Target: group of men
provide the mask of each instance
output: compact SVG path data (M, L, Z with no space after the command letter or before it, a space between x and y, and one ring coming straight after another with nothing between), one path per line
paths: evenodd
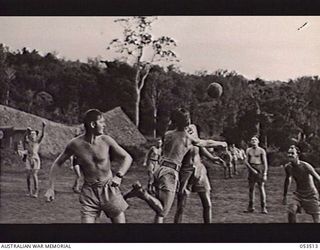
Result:
M174 219L175 224L182 222L183 211L186 205L187 197L190 192L198 192L203 208L203 217L204 223L212 223L212 206L210 198L210 184L207 174L206 168L202 163L200 155L225 166L225 177L232 177L231 166L233 166L233 174L237 174L236 157L244 158L233 145L228 149L226 142L200 139L195 125L191 124L189 111L180 108L171 113L171 129L166 132L163 138L157 141L157 145L151 148L148 153L143 165L147 168L149 180L146 190L139 181L132 185L132 190L122 195L120 189L121 182L134 160L116 141L109 136L104 134L105 122L103 115L99 110L93 109L87 111L84 116L84 124L85 132L72 139L51 166L49 177L49 187L45 195L48 202L53 201L55 197L55 189L56 169L71 157L75 157L85 180L80 192L81 214L81 223L95 223L102 210L113 223L126 223L125 211L128 207L127 199L136 197L145 201L155 213L154 223L163 223L171 208L177 192L177 208ZM288 159L289 163L285 166L286 174L283 203L285 204L289 184L292 176L297 184L294 204L289 205L288 216L289 222L296 222L296 214L301 212L301 208L313 216L314 222L319 222L319 195L312 178L320 182L320 178L311 165L299 159L297 147L293 146L288 149ZM258 185L261 203L261 213L267 214L265 184L267 180L268 168L266 151L259 146L259 140L255 135L251 140L252 147L248 148L245 155L244 163L248 169L249 193L249 204L246 212L254 212L254 188ZM40 168L39 147L44 134L45 123L43 123L42 135L38 137L36 132L29 130L25 140L27 152L27 170L29 165L33 172ZM114 175L111 170L110 154L111 150L121 158L120 166ZM35 192L31 190L29 176L27 180L29 194L37 198L39 189L37 178L34 174ZM213 155L207 148L220 147L223 153L218 156Z

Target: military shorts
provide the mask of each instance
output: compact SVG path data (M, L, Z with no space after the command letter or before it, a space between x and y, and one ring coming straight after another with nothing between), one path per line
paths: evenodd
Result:
M127 203L124 199L120 191L119 187L113 187L109 184L111 184L111 180L100 182L93 184L84 183L81 192L79 200L81 204L81 217L92 217L97 218L100 214L103 210L107 217L112 218L117 217L121 213L125 211L128 207Z

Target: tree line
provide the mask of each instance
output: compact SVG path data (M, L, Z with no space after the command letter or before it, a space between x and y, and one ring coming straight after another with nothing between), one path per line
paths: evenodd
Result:
M190 110L193 122L197 124L203 136L217 137L224 137L228 142L243 146L253 134L259 134L261 142L271 153L285 151L290 144L298 144L304 153L315 163L320 163L319 155L320 151L319 127L320 117L320 81L318 76L305 76L284 82L259 79L250 80L234 71L222 70L217 70L212 73L204 71L188 74L178 69L175 64L164 67L154 65L150 67L141 92L139 120L138 128L144 135L155 136L161 136L167 128L171 110L177 107L184 107ZM88 59L87 63L57 58L55 53L49 53L42 55L35 49L23 48L14 52L0 43L0 90L1 104L6 105L58 122L69 124L76 124L81 122L81 114L89 108L97 108L105 112L117 106L121 107L133 122L136 122L136 84L137 70L136 66L117 60L101 62L100 58ZM205 91L211 82L219 82L223 87L224 93L220 99L211 99Z

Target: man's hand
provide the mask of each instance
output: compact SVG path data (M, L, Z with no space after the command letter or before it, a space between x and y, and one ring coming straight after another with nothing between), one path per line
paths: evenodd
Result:
M223 165L226 165L226 162L222 159L219 157L218 160L219 163Z
M263 179L262 177L263 181L267 181L267 174L263 174Z
M123 179L117 176L114 176L112 180L111 185L113 187L119 187L121 183L122 180Z
M55 196L55 194L54 189L50 188L49 188L45 194L46 200L48 202L50 202L54 200Z
M225 148L227 148L228 144L225 142L221 142L221 146Z
M287 196L283 197L282 204L285 205L287 204L287 197L285 197Z

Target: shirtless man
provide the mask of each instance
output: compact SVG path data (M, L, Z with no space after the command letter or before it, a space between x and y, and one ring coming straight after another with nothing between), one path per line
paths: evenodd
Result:
M175 223L181 223L184 209L186 207L186 203L188 196L191 192L197 192L200 198L203 208L203 217L204 223L212 223L212 205L210 197L210 192L211 188L209 180L207 174L206 168L201 161L200 153L205 156L212 161L224 164L224 162L221 158L213 156L207 149L202 147L192 146L188 152L183 159L181 169L179 175L180 184L179 189L178 195L177 208L174 220ZM195 125L191 124L189 128L188 132L193 135L197 138L199 138L197 129Z
M222 142L218 142L211 140L201 140L191 135L187 132L190 121L190 116L188 111L184 109L173 110L171 117L171 121L176 129L166 132L164 138L163 154L160 160L159 167L154 174L154 177L156 189L156 198L144 190L139 182L133 185L133 189L125 196L128 198L136 196L143 200L156 212L155 223L163 223L171 208L174 200L177 189L180 168L184 155L190 150L192 146L209 147L214 147L219 145L226 146L226 143Z
M242 159L241 158L241 153L240 149L239 149L234 145L236 144L231 144L229 148L230 154L231 152L232 160L233 174L236 175L238 174L237 168L238 160Z
M162 139L160 138L158 138L156 142L156 145L151 147L147 153L143 164L144 167L147 167L148 175L148 191L149 193L153 193L155 192L154 187L154 173L157 169L159 166L159 162L162 152Z
M261 209L261 213L266 214L268 213L266 206L266 200L265 183L267 180L268 165L267 161L266 152L263 148L259 147L259 140L255 135L251 140L252 147L249 147L246 152L246 160L245 164L247 167L249 172L248 176L249 186L249 203L248 208L245 212L253 212L254 210L255 185L258 184L259 189L260 193Z
M312 166L308 163L299 159L299 154L298 150L295 146L291 146L288 151L288 158L290 163L286 164L285 167L286 176L284 184L283 203L285 206L287 203L287 193L290 187L292 176L296 183L296 190L294 193L294 199L292 203L288 206L288 223L296 223L297 221L296 217L297 213L301 213L302 208L309 214L313 216L313 220L316 224L320 222L320 209L319 194L316 187L314 183L314 177L319 184L320 180L320 176L316 172Z
M54 162L50 170L49 179L49 188L46 193L47 201L51 201L55 198L54 187L56 172L56 167L61 167L63 163L73 155L77 157L82 172L84 177L84 184L82 188L80 196L81 210L81 219L82 223L94 223L102 211L110 218L113 223L125 223L125 216L124 211L127 209L128 205L122 196L119 187L123 177L131 165L132 161L132 157L109 136L104 134L105 120L101 112L95 109L91 109L85 113L84 120L85 133L71 140L63 151ZM114 176L111 170L110 151L114 152L122 158L122 163Z
M26 154L25 162L26 166L27 178L27 185L28 191L27 196L31 196L32 197L37 198L39 194L39 186L38 173L41 164L40 159L39 153L40 145L44 136L46 123L43 120L42 125L42 131L40 136L39 137L39 132L36 130L32 130L31 128L27 128L27 131L25 135L23 144ZM33 179L34 183L34 193L31 187L31 179Z

